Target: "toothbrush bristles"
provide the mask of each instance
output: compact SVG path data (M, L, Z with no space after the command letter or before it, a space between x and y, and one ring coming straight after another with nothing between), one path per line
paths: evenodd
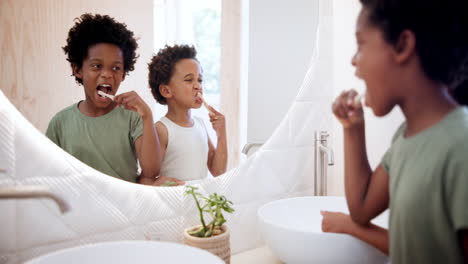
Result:
M359 94L355 96L354 99L354 105L363 104L364 96L363 94Z

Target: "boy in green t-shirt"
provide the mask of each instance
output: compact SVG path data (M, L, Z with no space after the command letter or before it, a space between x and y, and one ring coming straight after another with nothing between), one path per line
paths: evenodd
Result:
M366 82L365 103L376 116L385 116L397 105L403 113L406 120L396 132L390 148L375 170L370 167L366 152L364 115L360 98L355 90L343 92L335 101L332 107L334 113L343 126L345 163L345 191L351 218L357 225L351 233L379 247L385 253L389 247L382 239L389 237L391 263L468 263L468 211L466 207L468 196L468 109L461 105L466 104L468 69L468 0L360 0L363 5L356 26L358 49L351 62L356 68L356 75ZM389 232L369 225L371 219L390 207ZM325 214L324 230L347 232L333 227L332 218L341 217L337 222L347 221L346 216ZM355 233L357 226L360 236Z
M52 141L69 153L95 169L114 177L128 181L151 185L159 185L167 179L158 176L161 162L161 149L155 129L151 110L135 91L115 95L126 74L133 70L137 57L136 50L138 46L132 32L127 29L126 25L118 22L106 15L84 14L76 20L74 27L70 29L67 40L67 44L63 49L71 65L72 73L78 83L84 86L85 100L68 107L56 114L49 124L46 134ZM103 92L116 97L112 99L103 96L99 92ZM137 173L139 160L141 168L141 176Z

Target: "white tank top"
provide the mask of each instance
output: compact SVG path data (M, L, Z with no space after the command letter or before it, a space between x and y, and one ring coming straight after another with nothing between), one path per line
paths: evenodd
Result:
M159 120L166 126L168 134L168 141L165 155L162 162L160 175L175 178L184 181L206 179L208 171L207 164L209 147L208 146L208 135L203 120L197 117L193 117L194 123L193 127L182 127L173 122L166 117L163 117Z

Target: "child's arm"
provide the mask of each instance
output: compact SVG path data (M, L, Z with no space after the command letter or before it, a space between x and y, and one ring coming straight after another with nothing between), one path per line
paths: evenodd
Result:
M210 121L217 135L217 145L215 149L213 145L209 139L208 142L209 146L208 161L208 167L210 171L213 176L218 176L222 174L226 171L227 165L227 143L226 134L225 117L220 113L213 108L214 107L209 106L210 111L214 114L210 114Z
M161 160L163 160L166 152L168 140L168 132L166 127L163 123L159 122L158 121L155 125L157 132L161 148ZM181 181L177 179L163 176L160 176L156 178L156 180L152 179L148 179L145 183L141 182L144 184L156 186L174 186L183 185L186 183L183 181Z
M126 109L137 112L143 120L143 134L135 142L136 153L142 170L140 178L140 183L147 184L148 180L154 182L154 180L159 174L161 162L161 149L154 125L151 109L147 105L136 92L132 91L131 92L123 93L115 97L115 101L120 105L124 106Z
M360 224L368 224L370 220L379 214L387 208L389 204L388 175L380 164L375 171L372 171L367 158L365 138L364 113L360 102L354 102L354 98L358 95L355 91L348 91L342 93L335 101L332 108L335 115L343 125L344 133L345 176L345 189L346 197L351 217L354 221Z
M381 251L388 256L389 253L389 241L388 230L380 227L371 223L367 225L360 225L354 222L349 215L337 212L332 212L322 211L321 213L323 217L322 222L322 232L342 233L351 235L373 246Z

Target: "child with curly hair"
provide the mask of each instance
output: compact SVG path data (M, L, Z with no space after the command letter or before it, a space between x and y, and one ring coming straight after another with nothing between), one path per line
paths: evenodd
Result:
M187 45L175 45L165 47L154 56L149 64L149 83L153 95L157 102L168 107L167 114L155 124L161 145L162 155L161 175L185 181L192 180L198 180L207 178L208 168L213 176L218 176L226 171L227 161L227 147L225 117L211 106L207 106L210 113L210 120L217 136L217 144L215 148L208 136L203 120L191 115L191 109L200 108L203 102L201 97L203 93L202 84L203 79L201 66L196 58L196 49Z
M363 5L357 21L356 34L358 49L351 62L356 68L356 75L366 82L365 103L376 116L386 116L396 105L402 110L405 120L393 137L392 144L375 170L370 167L366 152L364 115L361 102L355 90L343 92L335 101L332 107L334 114L343 126L345 163L345 191L351 219L362 227L375 228L367 233L380 243L383 252L386 246L381 240L389 235L391 263L468 263L468 211L466 207L468 192L468 109L461 104L466 103L466 82L468 75L468 0L360 0ZM390 207L389 229L388 234L369 225L369 221ZM330 215L326 216L324 229L330 229Z
M156 183L160 168L161 154L159 142L153 123L153 118L151 110L135 91L128 92L116 95L121 83L129 72L133 70L137 57L136 50L138 46L132 31L128 30L125 24L118 22L106 15L83 14L75 20L75 24L68 33L67 44L63 49L71 66L73 76L79 85L83 84L85 99L74 104L62 110L53 117L48 126L46 136L63 149L86 164L104 173L122 180L151 185ZM100 94L100 91L116 97L113 100ZM141 175L138 175L138 160L141 167Z

